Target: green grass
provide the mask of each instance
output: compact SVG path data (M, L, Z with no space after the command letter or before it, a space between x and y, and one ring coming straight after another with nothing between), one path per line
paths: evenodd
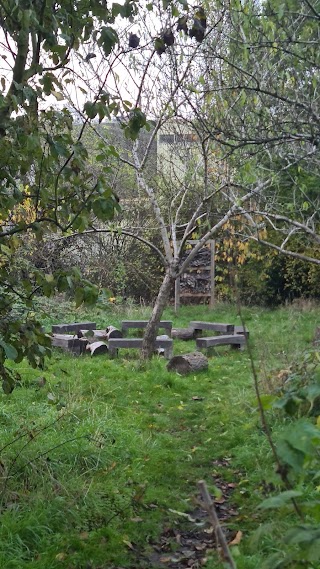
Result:
M45 370L33 370L23 363L18 366L23 380L10 396L0 394L1 455L0 468L1 482L0 569L81 569L142 568L164 566L151 563L153 548L164 527L182 528L192 526L184 517L171 511L190 512L196 509L197 481L204 478L213 492L217 477L236 485L228 503L238 511L227 523L230 529L244 533L236 552L238 569L256 569L278 547L276 539L293 517L290 513L273 520L274 514L260 512L257 508L271 483L276 487L280 485L272 463L271 453L259 421L248 354L220 347L217 356L210 358L209 371L184 377L166 370L166 361L156 356L151 362L140 363L137 352L124 350L116 361L104 357L73 357L55 351ZM273 311L256 308L243 308L243 316L250 334L253 351L263 393L274 389L276 372L287 367L311 342L314 329L320 318L320 309L300 310L290 307ZM43 323L90 319L96 319L98 326L119 325L122 318L147 318L151 309L136 307L104 307L88 312L70 310L70 305L46 303ZM178 326L186 326L191 319L241 323L235 307L220 304L212 312L206 307L183 307L177 318L169 308L164 315ZM256 546L251 539L255 531L266 521L276 525ZM194 350L194 342L175 341L174 354ZM208 552L205 568L212 569L220 566L214 552ZM281 422L272 416L275 435L281 428Z

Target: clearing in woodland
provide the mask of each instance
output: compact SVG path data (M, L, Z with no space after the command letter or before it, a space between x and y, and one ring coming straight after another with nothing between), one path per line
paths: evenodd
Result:
M37 569L204 568L211 569L222 567L223 563L215 547L215 534L199 501L197 482L204 478L211 493L236 565L240 569L254 569L262 567L300 567L301 552L298 546L281 540L288 530L299 521L291 502L283 498L284 487L276 470L271 450L259 415L248 349L240 351L221 345L210 359L208 370L185 376L166 371L166 359L156 356L150 361L141 362L135 350L121 351L118 358L112 360L103 355L93 358L88 355L78 357L55 351L43 370L34 370L23 363L17 365L23 379L10 395L0 394L1 452L1 480L0 569ZM250 341L264 406L273 439L276 444L286 426L297 419L296 415L285 415L284 410L271 407L297 363L311 350L314 331L320 320L320 308L303 306L276 309L244 308L242 314L250 335ZM50 304L52 322L96 319L98 327L120 324L123 318L144 319L149 309L131 309L130 313L121 307L85 312L70 310L67 305L54 307ZM235 307L219 305L211 311L206 307L183 307L178 317L169 309L163 317L173 320L175 327L186 327L192 319L242 324ZM317 486L313 476L300 477L299 488L289 471L290 483L297 498L304 492L316 502ZM196 342L174 340L174 354L194 351ZM270 503L259 509L262 502L272 497L283 503L275 511ZM315 551L309 552L308 567L318 567ZM308 409L310 424L317 426L317 412L311 417Z

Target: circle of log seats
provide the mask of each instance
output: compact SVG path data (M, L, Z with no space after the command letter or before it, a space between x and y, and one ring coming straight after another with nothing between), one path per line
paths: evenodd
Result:
M195 352L175 356L171 358L167 365L168 371L175 371L182 375L186 375L190 373L194 373L208 368L208 359L205 355L200 352Z

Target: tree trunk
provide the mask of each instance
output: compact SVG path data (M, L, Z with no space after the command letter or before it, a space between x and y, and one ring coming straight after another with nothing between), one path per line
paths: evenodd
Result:
M167 268L166 272L153 308L152 314L145 331L141 353L141 357L144 359L149 359L152 357L154 350L154 345L157 335L158 327L160 320L169 298L171 288L174 282L171 269Z

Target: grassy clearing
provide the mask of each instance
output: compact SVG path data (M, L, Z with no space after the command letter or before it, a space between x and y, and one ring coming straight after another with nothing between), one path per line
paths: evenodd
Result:
M273 514L258 512L257 506L279 482L273 468L270 450L259 422L248 354L221 347L217 356L210 359L209 371L185 377L166 371L166 361L160 358L141 364L134 350L120 352L119 359L74 357L55 352L45 370L34 370L21 364L19 368L24 380L10 396L0 394L1 454L1 486L0 567L8 569L85 569L101 569L123 567L171 567L170 562L154 558L154 547L165 526L178 529L193 526L182 514L196 510L197 480L204 478L213 493L220 479L234 486L228 507L235 509L227 527L234 532L243 531L243 538L234 551L239 569L255 569L277 546L276 534L280 535L292 516L290 512L273 521ZM250 333L256 363L263 392L270 392L275 386L276 371L285 368L311 343L314 329L320 318L320 309L307 310L290 308L273 311L245 307L243 316ZM100 308L90 313L67 311L68 305L48 306L44 323L95 318L98 325L119 324L122 318L148 317L149 309ZM190 320L201 319L241 324L235 308L223 304L210 311L205 307L184 307L177 319L169 308L165 315L178 326L186 326ZM253 539L254 533L264 521L269 523L269 532L256 544ZM212 569L220 566L214 552L208 551L203 566ZM176 341L174 354L193 350L195 344ZM275 437L282 427L275 415L272 419ZM176 540L169 544L174 554Z

